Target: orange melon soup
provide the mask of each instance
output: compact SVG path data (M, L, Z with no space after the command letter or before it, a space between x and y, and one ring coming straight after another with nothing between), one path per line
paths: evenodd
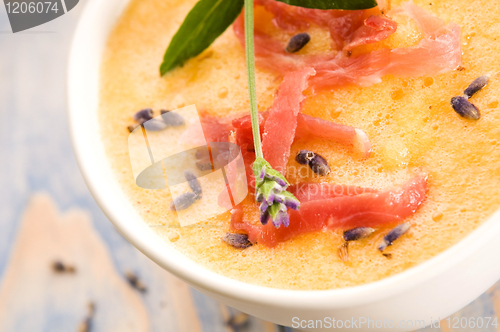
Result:
M500 2L481 0L472 7L465 1L400 1L380 2L378 7L366 10L351 11L303 9L271 0L256 0L254 8L255 29L256 86L264 158L290 182L287 190L295 195L295 199L273 197L283 208L275 220L261 209L267 198L256 201L252 164L255 160L249 104L242 15L202 53L162 76L158 71L167 46L196 1L190 0L132 0L110 34L101 67L99 120L101 137L117 181L146 224L167 243L189 259L224 276L253 284L285 289L318 290L360 285L394 275L429 259L458 242L490 216L500 205L500 111L499 106ZM129 132L143 120L136 113L147 108L157 115L162 110L173 110L193 104L198 108L207 141L233 142L240 146L250 186L248 196L230 211L195 225L181 228L169 190L150 190L136 185L130 162L128 143Z

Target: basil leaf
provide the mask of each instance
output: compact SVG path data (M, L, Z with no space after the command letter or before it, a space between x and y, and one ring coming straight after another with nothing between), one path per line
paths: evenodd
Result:
M327 10L331 9L344 10L359 10L372 8L378 5L375 0L276 0L290 5L313 9L318 9Z
M160 74L163 75L174 68L182 64L189 59L199 54L211 45L215 39L225 31L234 21L240 13L244 4L244 0L200 0L191 10L174 36L169 45L164 56L164 60L160 68Z

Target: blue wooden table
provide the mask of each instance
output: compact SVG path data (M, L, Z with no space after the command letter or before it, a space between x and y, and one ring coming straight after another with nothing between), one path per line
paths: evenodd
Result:
M81 1L79 5L69 13L49 23L15 35L10 30L4 6L0 6L0 123L3 128L0 132L0 198L2 202L0 212L0 331L182 331L288 331L292 330L247 316L224 306L194 290L158 267L126 241L113 227L100 210L87 190L79 171L70 144L66 113L65 76L69 45L75 25L85 1ZM500 308L500 294L497 285L454 316L459 317L494 317ZM491 328L459 329L465 331L493 331L497 329ZM441 331L453 330L441 324Z

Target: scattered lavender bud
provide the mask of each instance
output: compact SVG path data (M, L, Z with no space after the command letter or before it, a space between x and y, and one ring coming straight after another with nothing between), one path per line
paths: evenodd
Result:
M232 246L239 249L245 249L251 246L252 246L252 244L248 239L248 235L246 234L234 233L230 233L228 232L223 238L222 236L222 240Z
M465 89L464 94L467 98L471 98L474 94L483 88L488 84L489 80L489 76L487 75L483 75L474 80L469 86Z
M300 150L297 154L295 160L300 164L304 165L308 165L310 161L314 158L315 154L314 152L306 150Z
M148 108L149 109L144 109L140 111L139 111L133 115L133 120L137 122L142 123L144 122L152 119L154 114L152 109Z
M480 119L480 113L477 107L468 101L466 97L460 96L456 96L451 99L451 104L456 113L465 118L476 120Z
M196 176L191 171L187 170L184 173L184 175L192 191L197 195L198 199L201 198L202 190L201 185Z
M125 276L130 285L134 288L143 293L147 291L147 287L145 286L137 276L136 274L131 271L126 271L125 274Z
M52 263L52 270L57 273L75 273L76 271L76 270L73 266L65 264L62 262L58 260Z
M181 126L185 124L185 121L183 117L177 113L166 110L161 110L160 112L163 120L167 126L178 127L176 126Z
M318 154L311 151L305 150L300 150L296 156L295 160L300 164L304 165L308 165L316 174L323 176L327 175L330 171L328 163L325 158Z
M294 53L299 51L310 41L310 37L309 34L305 33L299 33L291 38L285 50L289 53Z
M343 236L344 240L347 241L354 241L365 238L369 236L375 231L373 228L365 227L359 227L350 230L344 231Z
M198 197L195 193L191 192L186 192L173 199L173 200L170 205L170 209L173 211L178 211L186 209L192 205L198 198Z
M350 242L344 242L338 249L338 254L340 258L343 262L345 262L349 261L348 247L349 243Z
M315 156L309 163L310 168L317 174L323 176L324 176L330 173L330 169L328 163L325 158L317 154Z
M212 170L212 164L210 160L210 158L207 158L196 162L196 165L199 170L202 171Z
M385 235L383 240L381 244L379 245L378 250L383 251L389 246L391 246L395 240L399 238L409 230L410 226L411 226L409 222L406 222L399 225L393 229L387 234Z

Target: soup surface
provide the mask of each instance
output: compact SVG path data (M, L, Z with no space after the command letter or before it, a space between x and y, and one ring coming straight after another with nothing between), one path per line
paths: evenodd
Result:
M249 283L285 289L328 289L358 285L382 279L425 261L460 241L500 206L500 118L499 99L500 83L498 55L500 51L500 3L496 1L413 1L446 22L454 22L461 27L462 68L432 77L399 78L385 75L382 82L368 87L346 86L313 94L308 90L302 113L363 129L373 144L372 156L366 160L344 145L322 140L297 141L292 146L287 178L292 184L309 179L297 170L294 157L299 149L316 151L328 160L332 172L320 180L332 183L384 189L404 183L418 170L428 173L429 190L425 201L415 214L405 220L412 224L411 230L386 250L393 258L383 256L377 248L390 227L378 228L370 238L350 243L348 262L339 259L338 248L343 242L341 230L329 230L301 235L270 248L257 244L245 250L238 250L220 241L229 229L230 213L193 227L180 227L175 214L168 208L172 199L168 190L146 190L135 185L130 163L127 141L133 114L141 109L174 109L193 104L211 116L224 116L249 112L244 52L231 27L201 54L163 77L158 74L165 48L196 0L132 0L109 37L101 68L100 135L118 182L145 222L163 239L188 258L220 274ZM457 115L450 106L451 97L459 95L470 82L484 74L490 74L490 83L470 100L482 111L479 121L467 120ZM362 52L368 49L416 46L423 35L413 21L402 15L392 17L398 24L398 30L387 39L354 52ZM276 73L257 67L257 90L259 111L265 111L270 107L282 77ZM301 51L305 54L329 49L329 32L312 25L308 30L312 41ZM403 2L396 0L391 3L393 9Z

